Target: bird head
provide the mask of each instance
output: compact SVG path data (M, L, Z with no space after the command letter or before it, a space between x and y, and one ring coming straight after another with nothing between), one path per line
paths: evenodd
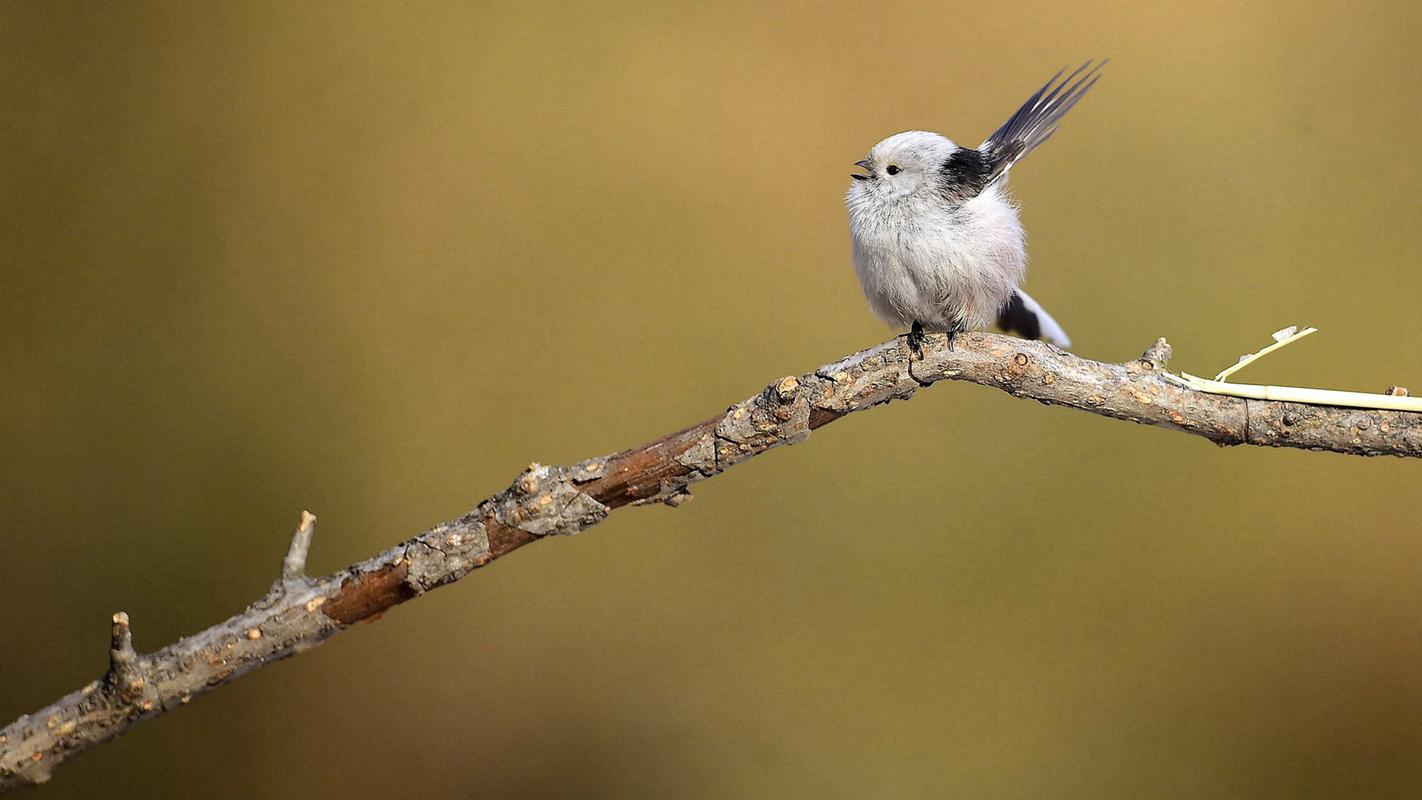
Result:
M850 175L855 180L849 189L850 199L890 199L937 192L943 165L958 147L952 141L938 134L924 131L906 131L886 138L873 147L866 158L855 164L865 172Z

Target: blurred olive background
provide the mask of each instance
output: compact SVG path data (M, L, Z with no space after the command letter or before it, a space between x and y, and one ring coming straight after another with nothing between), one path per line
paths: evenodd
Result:
M1110 55L1105 79L1012 179L1032 240L1030 288L1072 332L1080 355L1121 362L1165 334L1177 348L1173 367L1208 375L1288 323L1316 323L1325 333L1251 368L1241 379L1371 390L1422 383L1418 330L1422 8L1413 3L1054 3L1010 4L260 4L9 3L0 8L0 530L7 556L1 595L0 723L39 708L104 671L109 614L126 609L146 651L236 613L272 581L301 508L320 515L311 570L326 573L463 512L534 460L559 464L637 444L708 416L784 374L803 372L891 335L867 310L851 270L842 198L853 162L884 135L919 126L977 143L1060 65ZM905 403L855 416L699 487L690 506L627 510L582 537L540 543L301 657L264 669L66 765L36 797L666 796L981 797L1415 796L1422 791L1422 565L1415 463L1234 447L1017 400L982 387L942 384Z

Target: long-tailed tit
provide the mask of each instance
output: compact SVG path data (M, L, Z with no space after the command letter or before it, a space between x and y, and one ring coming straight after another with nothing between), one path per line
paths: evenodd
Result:
M977 149L961 147L939 133L909 130L880 141L858 165L867 174L854 174L847 196L855 269L873 312L891 324L912 327L907 341L918 352L924 331L947 332L950 337L960 331L983 328L993 323L1031 339L1042 338L1064 347L1071 343L1061 326L1018 286L1025 274L1024 234L1017 210L1005 193L1009 168L1052 136L1060 120L1100 78L1089 61L1061 81L1062 69Z

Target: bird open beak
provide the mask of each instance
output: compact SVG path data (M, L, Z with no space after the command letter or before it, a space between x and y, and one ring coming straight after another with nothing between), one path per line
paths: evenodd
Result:
M869 172L869 163L867 159L855 162L855 166L856 166ZM850 177L857 180L866 180L873 176L869 175L852 173Z

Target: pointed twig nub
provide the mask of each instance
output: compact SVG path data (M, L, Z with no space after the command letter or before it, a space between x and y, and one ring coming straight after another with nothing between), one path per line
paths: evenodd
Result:
M1166 339L1161 337L1144 352L1141 358L1152 363L1155 369L1159 370L1164 368L1173 354L1173 349Z
M288 584L300 580L305 577L304 573L306 560L314 530L316 517L308 511L303 510L298 528L292 538L288 553L284 559L281 576L281 583Z
M124 696L135 695L141 691L144 684L138 664L139 657L133 645L129 617L125 612L119 611L112 616L112 631L111 636L109 681Z
M115 663L130 662L134 659L136 652L133 647L129 616L124 612L120 611L112 615L111 658Z

